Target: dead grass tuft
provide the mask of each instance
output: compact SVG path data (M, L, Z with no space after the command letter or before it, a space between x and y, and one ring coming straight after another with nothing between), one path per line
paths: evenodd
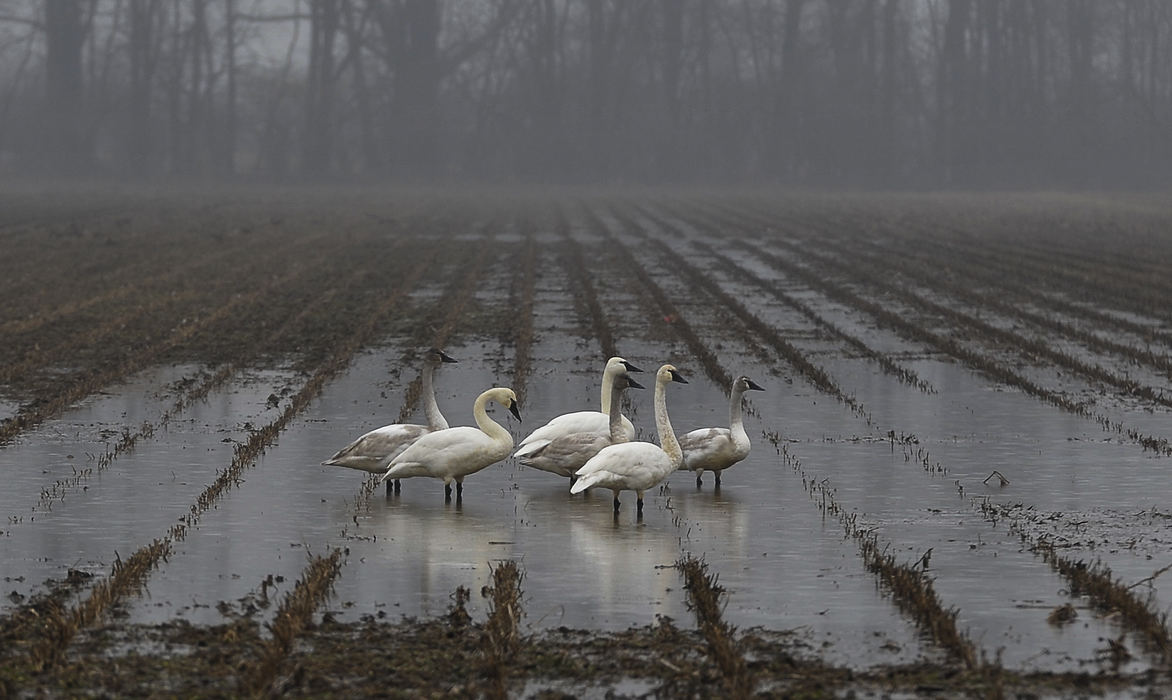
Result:
M522 614L520 585L522 574L516 562L512 560L505 560L492 568L493 586L485 588L484 593L490 600L490 609L488 619L484 627L481 644L485 659L485 672L488 679L488 686L485 690L486 696L494 698L506 698L509 667L521 645L519 624Z
M334 549L328 556L312 558L294 588L283 599L272 622L267 625L272 636L261 646L257 661L250 672L245 674L241 681L242 690L254 696L267 694L277 679L283 663L290 653L296 640L303 631L311 626L313 616L319 606L331 593L334 581L340 572L342 550Z
M735 637L736 629L722 619L722 600L725 590L718 584L718 575L709 573L706 562L689 554L677 561L676 566L684 576L688 605L695 614L702 634L707 644L710 657L716 662L724 679L725 691L728 697L745 698L752 695L755 684Z

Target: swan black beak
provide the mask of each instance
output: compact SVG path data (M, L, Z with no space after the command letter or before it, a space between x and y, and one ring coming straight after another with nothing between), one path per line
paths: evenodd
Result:
M509 410L516 419L520 422L522 419L518 409L517 402L514 400L510 401Z
M626 378L627 384L627 388L644 389L644 386L636 382L633 378L628 377Z
M746 378L746 382L747 388L751 390L764 391L764 388L754 382L750 379Z
M432 352L438 354L442 362L447 363L457 363L458 361L441 350L437 348L432 348Z
M685 384L689 383L678 371L674 370L669 370L672 377L672 381Z
M643 370L635 366L631 363L624 360L622 363L628 372L643 373ZM643 388L642 386L637 388Z

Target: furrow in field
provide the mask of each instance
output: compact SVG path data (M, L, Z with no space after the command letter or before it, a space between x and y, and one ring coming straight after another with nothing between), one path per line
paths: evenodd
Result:
M250 236L244 245L226 245L203 251L203 243L193 242L196 248L187 250L184 259L150 282L128 281L112 299L100 294L75 304L77 313L54 313L39 317L45 323L34 323L27 333L15 334L6 350L7 364L0 368L0 384L20 379L25 384L35 382L38 370L101 361L116 354L129 337L140 342L158 334L159 330L182 325L235 295L248 295L267 284L284 269L293 272L311 265L306 264L324 244L325 234L312 235ZM112 280L128 276L124 271L112 271Z
M195 236L168 232L145 241L127 236L119 242L119 256L112 260L98 262L99 269L89 279L73 270L63 274L62 285L44 285L42 279L53 274L48 269L56 259L73 259L62 251L40 248L24 254L14 253L26 266L40 270L38 278L26 280L9 293L20 300L20 317L0 322L0 332L15 341L58 323L72 319L86 320L86 312L96 309L105 316L113 309L135 304L140 299L179 293L207 293L203 286L209 279L220 284L217 273L222 273L222 266L263 259L272 264L274 255L289 257L289 248L302 249L308 236L300 235L294 237L283 231L255 231L246 236Z
M150 204L139 210L127 209L125 215L110 222L85 220L77 234L64 234L51 230L41 230L38 237L25 246L11 250L12 275L0 277L9 280L7 292L22 302L7 309L2 327L8 332L34 330L68 315L118 302L136 291L141 294L164 293L189 276L193 260L229 263L235 258L280 257L282 245L295 241L292 232L270 220L260 221L261 212L250 209L231 208L217 216L204 212L169 212ZM195 284L215 278L213 266L191 282ZM54 285L44 284L45 279L54 279Z
M351 336L335 348L329 362L320 366L295 394L277 419L253 432L248 442L237 445L232 463L200 495L187 514L164 535L136 551L124 563L119 560L108 577L95 584L87 597L71 609L54 608L43 622L27 630L28 661L33 669L38 670L60 662L71 641L79 630L97 623L112 606L141 589L154 569L169 556L175 543L184 539L205 512L214 507L225 494L241 482L241 476L274 441L284 428L307 407L331 377L344 370L354 354L372 340L380 325L395 312L402 298L422 277L428 265L410 266L401 260L402 274L396 287L371 314L354 328Z
M560 262L569 280L573 297L579 305L585 307L584 313L589 319L590 336L596 338L604 360L619 355L613 331L599 302L598 295L591 277L585 273L586 269L581 246L572 236L570 220L563 207L561 211L562 223L559 227L563 238L560 256Z
M1101 564L1088 565L1081 561L1075 561L1057 553L1053 544L1044 539L1034 539L1031 549L1051 565L1055 572L1068 579L1074 594L1088 595L1096 607L1106 610L1121 611L1130 625L1141 631L1141 635L1148 640L1147 647L1155 652L1158 658L1167 659L1169 634L1166 619L1153 612L1153 601L1144 599L1131 592L1129 587L1113 578L1111 571ZM1034 511L1022 507L1010 508L992 503L987 498L970 502L976 504L984 518L996 526L998 519L1010 518L1012 531L1021 531L1025 537L1022 521L1023 514L1027 516ZM1121 639L1113 644L1120 654L1127 656L1128 652Z
M1072 595L1088 597L1095 608L1107 615L1119 615L1128 627L1117 641L1113 640L1109 648L1117 653L1128 654L1124 641L1127 631L1138 631L1141 642L1147 650L1162 660L1165 665L1172 664L1172 629L1169 625L1168 612L1160 610L1153 597L1141 597L1136 589L1143 581L1130 585L1115 576L1110 569L1100 561L1089 563L1082 559L1075 559L1061 552L1054 538L1039 533L1037 525L1041 517L1037 512L1020 504L1010 505L983 500L980 507L984 516L992 522L1008 521L1009 531L1019 533L1031 550L1045 561L1058 574L1068 581ZM1168 566L1154 572L1152 579L1168 571Z
M264 285L247 294L234 296L194 321L175 328L163 338L148 343L128 355L118 358L112 366L87 366L70 376L53 395L43 397L20 408L17 414L0 424L0 446L18 435L59 414L80 399L147 366L166 353L178 347L243 308L255 304L260 300L295 281L306 269L300 269L274 279L267 280Z
M938 644L967 668L973 670L978 668L976 648L971 641L956 629L956 611L944 609L932 589L930 581L922 575L908 573L912 567L897 564L886 553L872 533L859 528L851 532L860 542L859 553L866 567L897 592L895 599L901 608L908 610ZM649 273L632 270L633 274L648 286L650 294L660 305L658 311L678 315L673 327L679 330L692 355L701 359L700 363L711 381L718 386L727 386L730 379L709 347L691 330L692 325L680 315L679 307L671 303L666 293ZM610 233L610 245L618 248L619 258L633 260L619 239ZM758 326L740 319L738 325L754 332L758 332ZM697 281L678 267L679 260L669 260L681 275L686 275L691 282ZM726 316L724 324L727 331L731 330ZM630 232L629 222L624 230ZM629 262L633 269L637 263Z
M1025 329L1017 330L1022 323L1032 325L1036 339L1025 349L1033 354L1037 346L1050 347L1071 344L1076 351L1080 346L1091 354L1112 355L1134 364L1144 363L1168 375L1172 372L1172 360L1164 353L1138 350L1131 346L1109 340L1047 315L1032 312L1024 309L1020 297L1015 303L1003 301L1006 291L998 287L995 294L977 292L972 285L953 282L952 277L931 272L929 268L937 268L934 260L921 265L909 263L901 256L889 255L879 258L863 254L866 243L849 246L823 239L820 244L839 261L849 261L854 268L896 270L900 273L904 285L916 285L921 291L912 292L922 299L926 289L936 296L947 295L972 310L965 314L970 317L977 315L991 324L995 315L1007 320L997 322L997 329L1008 327L1015 329L1014 336L1022 339ZM1073 356L1068 352L1059 352L1059 358L1080 362L1094 370L1096 380L1099 374L1105 374L1115 382L1125 381L1116 372ZM1134 392L1134 387L1142 385L1128 377L1123 389ZM1163 392L1155 387L1148 387L1155 396ZM1056 334L1050 338L1040 337L1040 333Z
M748 251L832 298L865 312L909 338L927 344L1004 383L1018 388L1061 409L1096 420L1105 430L1124 435L1145 449L1172 456L1172 448L1167 439L1142 433L1091 409L1085 403L1071 399L1068 395L1046 388L1008 365L970 347L953 335L930 330L849 289L844 285L831 281L826 275L794 263L790 259L775 254L762 247L761 243L736 239L729 241L730 245ZM923 308L931 309L938 307L948 316L956 312L924 299Z
M533 318L535 288L537 284L539 254L533 231L534 223L525 218L520 225L525 239L513 263L513 278L509 296L511 313L508 325L501 328L506 332L502 335L502 345L512 344L514 361L511 373L512 379L511 387L517 395L519 405L525 406L526 389L531 369L531 354L534 337Z
M1104 243L1115 240L1092 222L1064 221L1061 209L1056 208L1047 215L1014 214L998 217L979 212L970 219L954 223L939 219L940 212L931 209L924 213L917 210L907 218L917 222L928 219L923 225L935 235L961 248L962 254L954 258L963 262L970 261L969 254L995 253L1004 265L1005 274L1015 274L1032 288L1044 280L1058 293L1098 305L1115 303L1134 312L1169 321L1166 300L1172 290L1166 274L1166 266L1158 262L1166 253L1160 236L1150 233L1131 235L1122 230L1120 244L1144 251L1144 255L1118 253L1105 249ZM860 221L875 220L875 212L867 207L843 213L833 220L820 216L795 216L789 220L799 228L814 232L818 238L841 238L843 233L858 230ZM903 247L914 250L925 236L913 233ZM883 230L882 222L863 228Z
M1165 395L1162 390L1119 375L1097 363L1083 360L1055 347L1044 339L1024 335L1016 329L1003 327L978 316L977 312L961 310L952 305L933 300L923 294L870 271L867 266L843 256L834 257L775 239L796 256L802 255L822 272L851 280L877 290L884 296L898 299L925 313L944 320L967 335L975 335L984 343L1012 349L1025 361L1044 360L1078 374L1090 381L1109 385L1131 396L1165 407L1172 407L1172 396Z
M282 674L287 677L295 674L285 672L288 658L293 651L295 644L305 631L313 625L313 616L322 603L330 596L334 580L340 575L343 564L341 560L342 550L334 549L327 555L311 558L294 588L282 601L273 620L268 626L271 636L263 642L254 660L238 669L239 689L255 697L284 695L278 683Z
M706 242L705 238L714 236L716 231L706 226L703 222L693 221L693 225L699 227L699 236L688 239L687 243L702 253L690 259L710 259L731 278L747 279L756 287L794 309L859 354L875 362L884 372L925 393L937 392L930 383L919 377L915 371L901 364L886 354L870 346L862 339L840 328L806 303L748 270L738 267L733 260ZM693 277L705 280L715 289L723 289L708 270L700 270L691 265L685 257L677 252L660 237L650 238L650 234L642 229L636 229L656 245L661 254L674 260L678 266L694 270ZM679 243L683 236L678 224L667 218L665 214L644 210L674 242ZM741 305L725 291L718 292L726 304Z
M892 589L901 608L907 610L948 649L965 666L987 680L1001 674L998 666L980 658L973 643L957 630L958 610L943 608L932 588L931 582L925 575L926 561L913 564L899 564L890 552L891 544L883 545L878 539L874 528L861 526L852 515L847 515L837 504L833 490L829 489L828 480L808 478L803 473L803 484L813 490L816 484L823 502L822 507L827 509L826 497L830 495L830 509L843 519L843 525L859 544L860 550L868 569L874 572ZM937 555L954 558L962 555L957 551ZM957 582L948 579L946 589L955 588ZM937 542L937 549L944 546L943 542ZM1009 559L1009 552L1002 552ZM922 562L924 569L917 568Z
M938 245L933 239L920 239L909 251L890 240L879 243L868 241L859 244L874 256L876 267L896 266L918 276L933 287L949 288L956 294L968 293L980 298L982 303L1072 339L1097 352L1114 354L1138 365L1148 365L1172 377L1172 361L1169 357L1169 349L1172 345L1172 334L1148 324L1139 323L1070 301L1057 290L1048 290L1004 273L1016 263L1017 256L1007 255L1003 258L989 258L986 250L957 250ZM935 274L928 270L942 270Z
M324 293L316 292L302 304L276 303L279 299L263 300L258 304L264 307L269 323L279 323L271 333L240 345L214 372L201 374L191 382L181 382L175 401L155 420L145 421L135 430L127 430L94 461L94 465L69 477L59 479L41 491L39 502L32 510L52 510L54 502L63 501L69 492L104 471L119 457L132 451L140 442L159 434L195 402L204 399L213 391L223 386L241 370L257 362L263 354L283 351L284 340L295 337L299 327L308 324L320 329L320 320L337 313L338 307L345 307L349 298L362 295L355 293L365 281L354 275L339 275L335 265L321 265L296 286L275 291L274 295L280 297L287 295L294 297L299 289L327 289ZM388 246L390 256L406 247L403 239L397 239ZM330 280L343 279L340 287L328 287Z

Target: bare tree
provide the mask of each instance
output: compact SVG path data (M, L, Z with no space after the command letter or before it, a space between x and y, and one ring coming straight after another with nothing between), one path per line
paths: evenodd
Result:
M44 146L45 164L52 172L60 174L73 174L87 167L90 156L88 146L84 141L81 121L83 86L82 48L86 40L82 0L54 0L45 4L46 57L45 61L46 101Z

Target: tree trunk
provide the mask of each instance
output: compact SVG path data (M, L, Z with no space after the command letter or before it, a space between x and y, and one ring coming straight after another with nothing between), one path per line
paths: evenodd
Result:
M153 150L151 120L151 103L154 71L156 66L155 37L159 6L158 0L130 0L130 29L128 50L130 79L129 126L126 143L128 160L132 173L142 175L148 171Z
M86 38L83 26L81 0L49 0L45 5L46 59L46 109L44 150L45 161L51 173L63 175L77 174L87 168L90 160L87 146L84 142L81 125L83 76L82 69L82 49Z
M310 176L326 176L331 169L332 137L332 113L334 97L334 45L339 22L339 6L337 0L310 0L310 49L306 95L305 130L303 137L303 171Z

